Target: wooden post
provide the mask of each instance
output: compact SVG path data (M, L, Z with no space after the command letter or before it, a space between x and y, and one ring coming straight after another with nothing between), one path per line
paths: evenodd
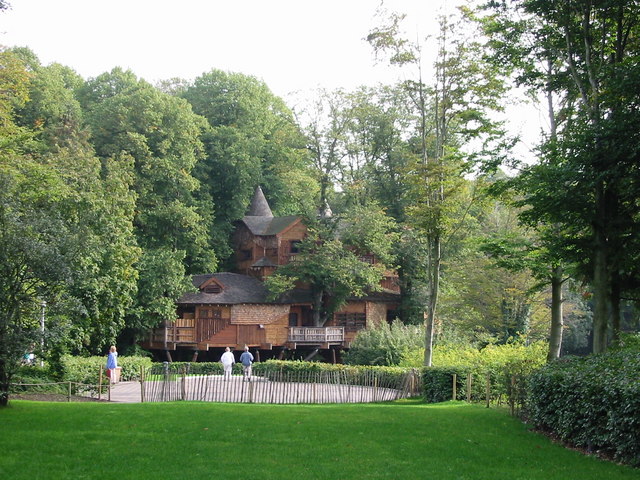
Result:
M452 400L454 400L454 402L457 398L457 374L455 373L453 374L452 385Z
M472 378L472 374L470 373L469 373L467 375L467 402L470 403L471 401Z
M191 362L194 363L196 363L198 358L199 352L198 350L195 350L193 354Z
M68 386L68 402L72 401L71 400L72 387L72 383L73 382L69 381Z
M516 379L515 375L511 375L511 389L509 398L510 410L511 415L514 416L515 411L516 407L515 405L516 399Z
M186 398L186 365L183 365L182 369L181 384L181 399L184 401Z
M99 369L99 374L98 393L98 400L102 399L101 398L102 390L103 372L103 368L101 366Z
M256 349L256 362L260 362L261 361L260 358L260 350L258 349Z
M486 408L490 408L490 402L491 384L490 375L491 374L487 373L486 378Z
M140 368L140 375L141 395L141 403L144 403L145 401L144 388L144 368L142 365Z
M336 358L336 351L334 347L332 350L331 348L332 356L332 364L336 365L335 364L337 363Z

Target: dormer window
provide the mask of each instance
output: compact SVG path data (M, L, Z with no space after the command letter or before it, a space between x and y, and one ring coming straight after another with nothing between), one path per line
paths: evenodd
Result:
M222 289L220 285L214 283L214 284L207 285L204 289L204 293L215 294L219 293L223 290Z

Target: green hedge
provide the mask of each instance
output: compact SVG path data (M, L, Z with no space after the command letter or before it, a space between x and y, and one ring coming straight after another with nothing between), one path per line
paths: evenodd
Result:
M103 383L107 383L107 378L104 374L106 362L106 357L102 356L86 357L78 357L67 355L63 355L60 361L62 369L62 380L80 383L90 385L98 385L101 369L103 373ZM141 367L147 368L151 367L152 363L150 359L145 357L134 357L118 356L118 366L121 367L121 381L126 381L138 379L140 374Z
M495 403L508 403L514 411L524 404L526 384L529 375L545 364L547 344L539 343L528 345L520 343L500 345L489 345L480 351L466 346L439 346L437 357L434 350L434 367L423 368L423 386L425 401L431 403L452 400L453 374L457 374L456 389L456 400L467 400L467 375L471 374L471 390L470 395L472 401L486 401L487 376L490 384L489 401Z
M553 432L563 440L580 447L612 454L620 461L640 467L640 352L636 349L609 353L582 358L565 359L549 364L531 377L527 404L530 421L542 428Z

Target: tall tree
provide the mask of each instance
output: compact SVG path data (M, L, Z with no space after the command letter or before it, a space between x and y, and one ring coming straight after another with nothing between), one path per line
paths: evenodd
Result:
M416 117L415 149L420 158L406 177L413 191L410 212L413 224L425 235L428 250L427 265L427 288L425 352L424 365L431 365L433 337L440 288L443 242L452 226L450 213L455 207L463 176L472 171L479 162L487 158L487 146L504 134L497 123L491 120L490 112L500 110L499 98L505 89L499 75L483 60L479 40L462 31L469 28L470 23L463 23L468 12L460 9L461 17L456 21L443 16L440 20L440 30L433 82L428 86L423 75L422 62L422 45L403 38L401 30L403 15L389 14L385 24L373 30L367 38L377 53L388 53L391 65L414 66L416 71L415 80L405 82L405 87L410 96ZM471 141L479 142L482 147L472 154ZM498 150L494 149L493 156L498 158Z
M142 252L137 268L139 272L137 303L129 312L128 323L131 332L141 332L156 325L161 320L172 320L175 315L173 301L191 285L186 274L214 270L216 263L216 253L209 242L212 209L200 203L196 197L201 184L192 174L203 153L201 136L207 127L203 118L194 114L190 106L185 100L162 93L147 83L136 78L131 72L115 69L110 73L101 75L87 82L79 94L91 132L91 140L102 162L105 174L115 171L113 161L124 167L131 161L133 177L131 187L136 199L135 207L134 230L137 242Z
M539 87L545 94L553 93L560 98L564 106L562 114L567 120L557 127L557 134L544 142L541 150L543 162L529 173L539 186L534 195L529 195L530 217L543 219L569 233L570 247L566 249L566 259L577 263L593 286L595 303L593 352L605 351L609 340L608 330L612 327L615 338L619 325L621 296L624 291L635 289L638 284L638 269L628 261L636 256L637 246L633 233L637 228L638 217L634 199L638 196L636 168L638 137L622 132L635 132L640 120L637 110L638 84L637 68L640 7L633 1L617 0L605 2L580 1L524 0L508 3L491 1L490 6L504 19L519 15L529 24L540 41L526 43L528 59L553 59L553 76L543 78L538 71L529 67L523 75L527 78L534 75L545 80L546 84ZM513 29L511 44L521 45L522 29ZM521 65L532 65L519 59Z
M312 213L318 186L307 171L308 161L303 138L290 111L281 99L274 95L264 83L253 77L237 73L228 73L218 70L213 70L195 79L192 83L182 89L180 96L188 101L196 113L206 118L209 126L203 140L205 144L205 158L198 165L194 173L203 186L202 195L215 205L215 218L212 228L212 239L222 258L229 257L231 253L229 242L234 222L243 216L256 185L260 184L271 199L274 211L282 215L304 212Z

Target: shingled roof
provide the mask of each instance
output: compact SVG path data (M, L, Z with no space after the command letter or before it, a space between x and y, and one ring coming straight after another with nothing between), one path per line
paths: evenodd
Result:
M256 278L245 275L224 272L214 274L196 275L192 277L192 282L195 287L199 289L204 284L213 278L222 288L219 293L206 293L202 291L185 293L178 301L179 304L232 304L255 303L267 303L267 290L263 283Z
M254 235L267 236L275 235L281 232L294 223L298 221L302 217L296 216L274 217L267 201L259 185L255 191L251 204L245 217L241 220Z
M309 303L311 300L309 292L295 289L283 295L277 301L267 301L268 291L262 282L252 276L225 272L212 274L196 275L192 276L192 284L200 291L186 293L178 300L179 304L225 305L244 304L287 303ZM222 287L220 293L206 293L200 288L212 279Z
M295 223L302 218L298 216L272 217L244 216L242 221L253 234L263 236L275 235L281 232L294 223Z
M271 217L273 217L273 215L269 205L264 195L260 186L257 186L246 216Z

